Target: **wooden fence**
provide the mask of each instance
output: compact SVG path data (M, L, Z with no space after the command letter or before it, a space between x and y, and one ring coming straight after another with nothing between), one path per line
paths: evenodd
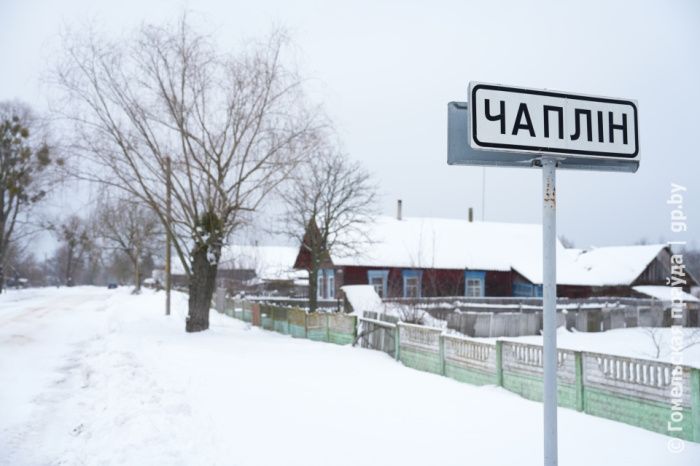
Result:
M382 351L394 357L396 350L396 325L398 321L397 317L365 311L363 317L359 319L356 343L363 347Z

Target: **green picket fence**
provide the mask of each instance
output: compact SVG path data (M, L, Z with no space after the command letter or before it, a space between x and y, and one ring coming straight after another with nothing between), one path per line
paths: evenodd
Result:
M302 309L254 303L244 301L235 304L233 300L227 299L226 314L230 316L253 324L266 330L270 330L297 338L304 338L316 341L321 341L344 345L353 343L356 336L356 317L343 314L317 313L309 314Z

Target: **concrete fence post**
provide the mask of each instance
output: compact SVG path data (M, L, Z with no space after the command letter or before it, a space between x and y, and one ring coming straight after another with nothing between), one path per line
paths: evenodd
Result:
M439 338L439 342L440 364L440 375L445 375L445 362L444 341L444 334L440 334Z
M691 368L690 373L691 404L691 410L693 422L692 423L692 441L700 443L700 369L695 368Z
M397 361L400 361L400 322L397 322L395 330L395 356Z
M496 340L496 365L497 385L503 387L503 376L502 353L502 340Z
M575 372L576 394L576 410L579 412L585 412L584 398L583 373L583 369L582 352L578 351L574 352L575 360Z

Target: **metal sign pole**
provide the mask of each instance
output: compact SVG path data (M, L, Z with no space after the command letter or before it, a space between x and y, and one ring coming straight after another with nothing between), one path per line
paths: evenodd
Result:
M640 157L637 102L632 100L492 84L473 81L469 85L469 102L452 102L448 104L448 164L490 167L542 167L543 186L543 329L544 441L544 465L551 466L558 465L557 422L556 274L556 169L593 170L634 173L639 169Z
M544 466L556 466L558 462L557 433L557 359L556 336L556 170L557 160L542 158L542 164L544 205L543 210L543 346L544 418Z

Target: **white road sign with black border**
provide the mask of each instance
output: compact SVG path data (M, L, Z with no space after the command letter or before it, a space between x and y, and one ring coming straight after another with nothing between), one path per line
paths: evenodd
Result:
M526 88L471 82L469 88L469 106L470 116L469 139L472 149L503 152L516 152L568 158L592 158L623 159L630 162L639 161L638 110L636 101Z

